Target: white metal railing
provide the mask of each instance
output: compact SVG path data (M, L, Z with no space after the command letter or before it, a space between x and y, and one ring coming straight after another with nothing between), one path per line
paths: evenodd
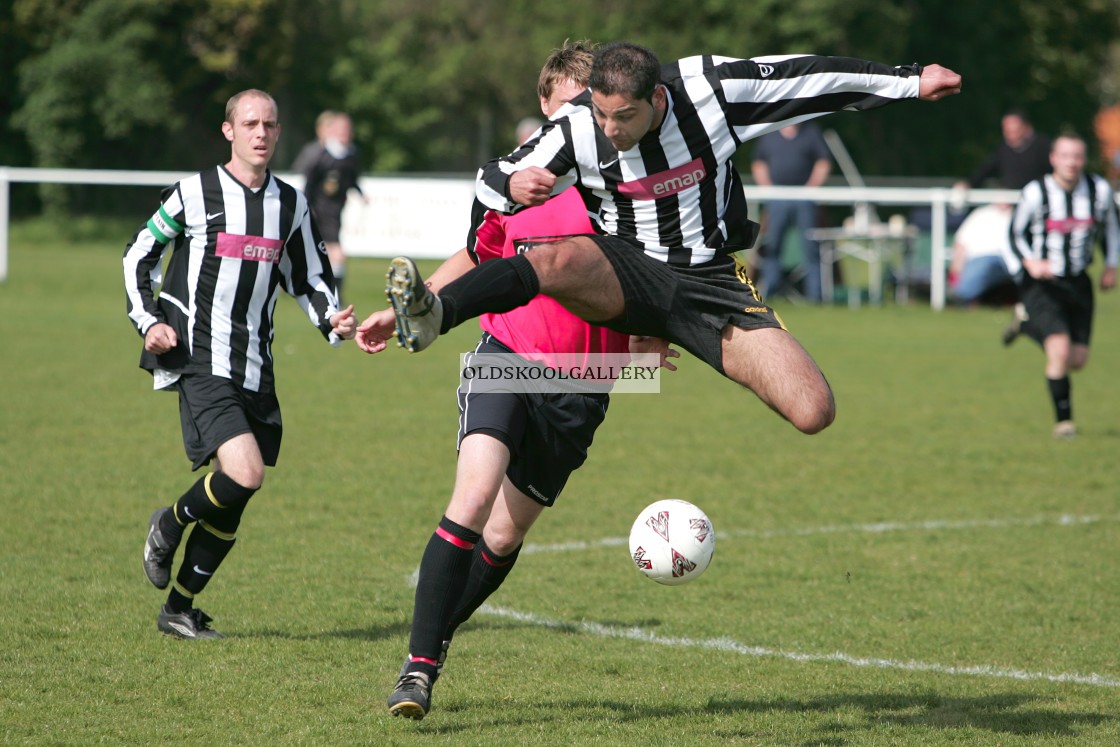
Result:
M468 207L473 190L472 177L450 178L394 176L390 177L362 177L361 185L367 201L350 200L343 226L357 241L351 242L362 248L354 253L374 257L404 254L444 258L460 248L467 233ZM931 307L943 309L946 296L946 252L951 242L947 232L947 215L950 204L980 205L995 202L1014 202L1019 198L1016 190L971 190L962 195L947 187L761 187L753 185L743 188L748 201L760 206L773 199L802 199L830 205L931 206ZM30 168L0 166L0 282L7 279L10 183L43 183L165 187L193 172ZM284 179L301 186L300 175L278 173Z

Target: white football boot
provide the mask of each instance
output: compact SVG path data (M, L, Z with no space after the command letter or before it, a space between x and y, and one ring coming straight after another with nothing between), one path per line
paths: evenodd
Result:
M424 283L415 263L407 257L398 257L391 261L386 277L386 294L394 310L398 344L411 352L418 352L428 347L439 336L443 313L441 301Z

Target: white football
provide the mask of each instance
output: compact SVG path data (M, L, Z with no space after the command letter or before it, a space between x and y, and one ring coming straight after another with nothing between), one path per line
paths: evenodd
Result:
M666 499L654 502L641 511L631 527L629 545L632 561L641 573L658 583L672 585L687 583L703 573L710 563L715 547L715 536L711 522L703 511L689 502L675 499Z

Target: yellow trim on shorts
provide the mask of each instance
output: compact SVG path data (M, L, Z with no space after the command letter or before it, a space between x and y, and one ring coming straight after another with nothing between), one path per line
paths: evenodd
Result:
M765 305L773 315L781 329L788 332L788 329L777 311L764 302L752 280L750 279L748 263L741 257L739 251L731 254L735 262L735 273L737 277L743 284L747 285L753 297L761 304ZM752 312L748 309L744 309L748 313Z

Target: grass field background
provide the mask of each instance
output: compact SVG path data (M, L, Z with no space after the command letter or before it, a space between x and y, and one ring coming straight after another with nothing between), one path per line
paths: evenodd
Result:
M196 744L1113 745L1120 743L1120 507L1116 474L1120 444L1120 295L1100 295L1093 359L1073 383L1078 440L1054 442L1040 350L1027 341L1000 347L1005 310L932 312L921 305L864 309L780 307L787 323L827 372L839 402L836 425L816 437L803 437L750 396L688 356L662 379L662 394L616 396L586 464L536 528L508 583L457 637L428 718L419 723L391 719L383 706L406 650L413 592L409 579L447 500L453 477L457 354L473 345L478 329L468 324L420 356L329 348L290 299L280 301L275 348L286 435L281 459L248 509L236 549L198 602L228 639L202 645L165 638L154 627L162 598L142 576L140 554L148 514L178 496L193 480L180 443L175 396L151 391L150 378L135 366L141 344L125 316L119 256L134 226L32 224L12 230L9 280L0 286L0 742L7 744ZM693 584L669 589L644 580L630 565L624 537L639 508L663 496L690 499L710 514L719 540L712 567ZM383 304L383 260L351 260L347 291L362 317Z

